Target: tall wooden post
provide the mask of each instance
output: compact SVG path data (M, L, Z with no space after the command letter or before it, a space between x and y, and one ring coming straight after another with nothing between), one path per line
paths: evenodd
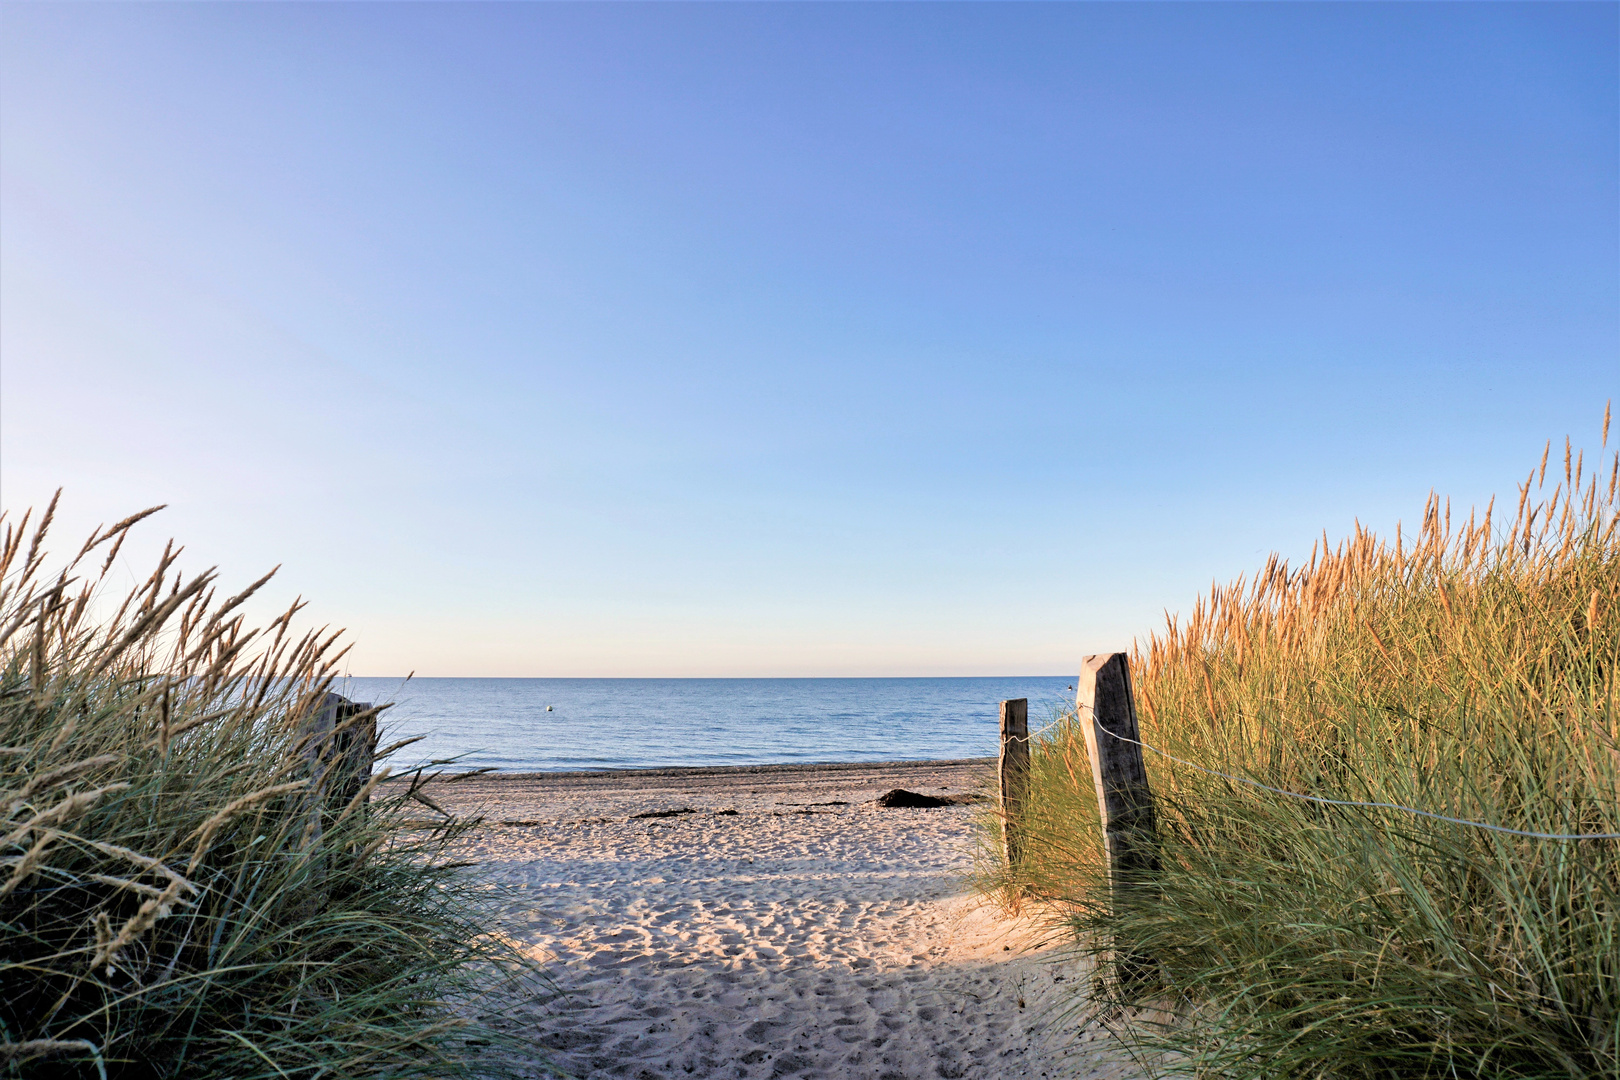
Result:
M1029 783L1030 755L1027 715L1027 699L1014 699L1000 702L1000 749L999 772L1004 848L1009 869L1016 868L1022 856L1021 817Z
M1143 757L1126 653L1113 653L1084 657L1078 685L1077 713L1085 737L1092 766L1115 911L1142 901L1159 869L1153 804ZM1123 980L1138 981L1151 970L1151 958L1133 956L1115 958Z

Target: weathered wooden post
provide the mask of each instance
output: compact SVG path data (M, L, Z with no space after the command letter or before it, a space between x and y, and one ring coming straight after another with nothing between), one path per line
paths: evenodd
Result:
M1092 764L1112 895L1115 911L1142 901L1159 869L1154 810L1143 757L1126 652L1084 657L1078 685L1077 710ZM1133 955L1115 958L1122 981L1137 982L1152 970L1152 958Z
M1030 753L1027 718L1027 699L1014 699L1000 702L1000 747L999 770L1002 825L1005 855L1010 870L1015 870L1022 857L1021 817L1028 790L1030 763Z
M377 745L377 716L372 703L351 701L338 697L337 720L333 733L335 773L330 782L331 805L340 814L362 790L371 777Z
M377 739L376 715L371 703L350 701L338 694L327 692L306 716L304 752L308 764L310 784L308 800L311 818L308 831L309 841L319 843L323 830L323 816L340 814L363 788L371 775Z

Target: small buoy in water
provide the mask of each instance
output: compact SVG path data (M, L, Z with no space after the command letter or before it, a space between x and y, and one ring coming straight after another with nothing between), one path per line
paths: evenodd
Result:
M549 712L553 711L553 706L549 705L546 707L546 711Z

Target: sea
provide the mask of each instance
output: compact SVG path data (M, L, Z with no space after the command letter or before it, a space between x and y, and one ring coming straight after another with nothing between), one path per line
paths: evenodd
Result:
M1073 698L1073 675L1044 677L881 678L410 678L348 678L334 688L352 700L394 704L382 714L382 743L422 736L394 759L395 769L423 762L449 762L452 770L491 767L505 771L532 772L662 767L927 760L990 757L998 753L1000 701L1028 698L1031 730L1050 720Z

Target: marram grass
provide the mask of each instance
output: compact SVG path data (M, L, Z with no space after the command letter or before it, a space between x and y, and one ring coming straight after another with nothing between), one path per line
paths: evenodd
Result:
M1143 743L1157 808L1161 870L1128 908L1114 909L1101 859L1097 807L1085 743L1071 714L1037 740L1026 828L1033 854L1003 886L1043 904L1104 973L1112 950L1152 958L1150 980L1130 986L1100 976L1087 1009L1110 1024L1159 1075L1234 1078L1620 1078L1620 841L1531 839L1380 808L1323 806L1215 776L1208 769L1300 794L1399 806L1541 834L1620 834L1620 615L1619 456L1605 453L1595 474L1567 444L1561 470L1544 460L1519 490L1517 510L1504 529L1491 507L1462 521L1432 498L1416 535L1382 539L1363 530L1293 569L1274 557L1256 577L1219 588L1133 652L1132 670Z
M328 687L338 658L334 634L289 632L298 604L262 630L247 627L240 607L262 581L229 599L216 595L214 573L181 578L168 549L150 578L114 607L98 588L135 518L98 532L67 565L47 573L50 509L30 534L25 517L0 529L0 1074L35 1077L339 1078L478 1075L480 1055L467 1042L501 1039L475 1026L479 995L517 959L486 926L474 885L459 872L450 849L472 822L451 820L427 806L416 781L373 784L340 808L313 787L303 718Z

